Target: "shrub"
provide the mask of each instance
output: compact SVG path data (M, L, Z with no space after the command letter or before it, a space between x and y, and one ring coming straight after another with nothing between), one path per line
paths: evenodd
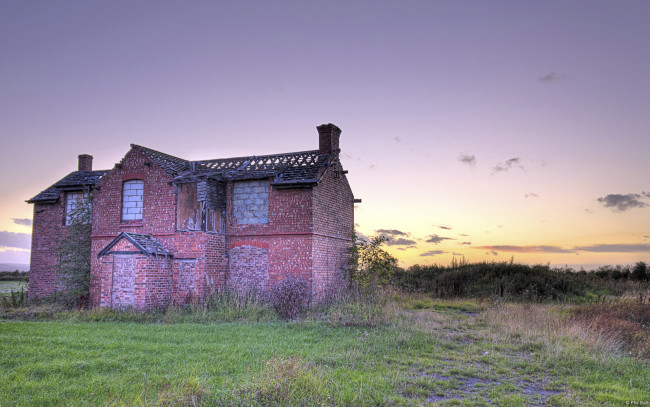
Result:
M390 282L397 267L397 259L381 248L381 246L389 241L388 237L381 235L373 238L369 241L365 241L358 236L353 232L353 243L350 249L350 263L349 267L350 275L350 282L361 287L376 286L381 286Z
M0 296L0 305L4 308L17 308L22 306L26 304L27 300L27 293L23 288L19 291L11 291L8 295L4 296Z
M298 317L310 302L311 298L308 284L302 279L292 276L288 276L276 284L271 291L271 302L278 315L285 319L294 319Z

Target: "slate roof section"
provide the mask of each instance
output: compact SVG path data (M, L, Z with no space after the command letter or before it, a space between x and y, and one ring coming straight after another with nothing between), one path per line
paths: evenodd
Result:
M190 166L190 162L186 160L148 148L134 144L130 144L132 148L137 148L144 152L147 156L155 162L167 173L172 176L187 170Z
M229 180L241 180L267 178L273 178L272 184L279 187L302 186L308 186L317 183L331 162L332 154L322 154L317 150L306 151L290 153L267 155L196 161L191 162L189 170L178 175L175 179L175 183L192 182L205 178L210 178L222 181Z
M59 197L61 191L81 189L85 187L92 187L99 183L108 170L102 170L100 171L76 171L71 173L37 195L27 201L28 203L47 202L56 201Z
M148 256L157 255L172 256L172 254L159 242L149 234L141 234L126 232L122 232L103 249L98 254L98 258L109 253L110 250L120 239L125 238L137 248L142 253Z

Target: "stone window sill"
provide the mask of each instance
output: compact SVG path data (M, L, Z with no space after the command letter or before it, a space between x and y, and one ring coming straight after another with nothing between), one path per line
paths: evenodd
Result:
M119 227L142 227L143 225L142 221L132 221L130 222L123 222L119 224Z

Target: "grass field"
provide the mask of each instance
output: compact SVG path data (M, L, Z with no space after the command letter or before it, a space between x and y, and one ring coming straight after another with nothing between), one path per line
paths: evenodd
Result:
M0 281L0 295L9 293L12 291L19 291L22 289L27 290L29 284L25 281Z
M335 317L313 315L300 322L164 323L88 322L102 317L92 313L70 313L65 321L31 322L0 320L0 405L122 405L126 406L201 405L467 405L530 406L623 405L627 402L650 402L650 362L629 355L627 351L603 337L597 340L587 331L579 329L565 317L570 310L561 305L481 304L471 301L397 297L385 304L375 326L346 326Z

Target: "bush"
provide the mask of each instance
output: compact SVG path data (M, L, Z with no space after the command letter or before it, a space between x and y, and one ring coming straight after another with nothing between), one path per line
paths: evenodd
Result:
M17 308L23 306L27 303L27 293L23 288L19 291L11 291L8 295L4 296L0 296L0 305L4 308Z
M311 301L309 287L305 280L292 276L288 276L276 284L271 291L271 302L273 307L280 317L287 319L294 319L298 317Z

